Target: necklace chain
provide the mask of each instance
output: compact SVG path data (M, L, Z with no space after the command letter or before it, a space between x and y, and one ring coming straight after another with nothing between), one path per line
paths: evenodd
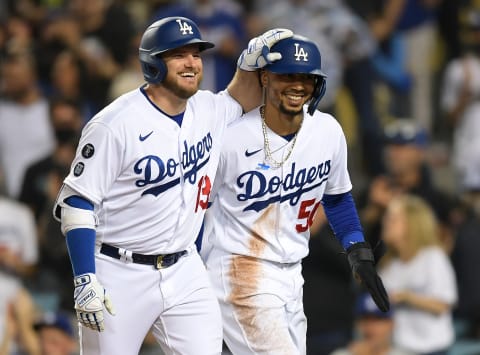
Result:
M283 165L289 158L292 152L295 145L298 133L300 130L301 126L294 136L290 143L289 141L287 144L290 144L286 155L281 161L277 161L273 156L271 151L270 146L265 118L265 106L260 106L260 113L262 121L262 128L264 139L264 144L265 158L275 169L283 166ZM303 119L302 122L303 125Z

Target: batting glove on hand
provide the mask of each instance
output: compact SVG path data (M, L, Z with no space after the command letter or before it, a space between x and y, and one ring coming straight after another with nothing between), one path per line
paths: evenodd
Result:
M347 256L354 275L366 288L372 297L379 309L384 312L388 311L390 307L388 296L381 279L376 272L374 256L370 247L367 243L363 242L355 244L347 250Z
M283 39L288 38L293 36L293 32L289 29L277 28L268 31L261 35L250 40L247 47L238 58L237 65L240 69L247 71L254 71L282 58L281 54L277 52L270 52L270 49L274 44Z
M85 326L93 330L102 331L104 330L104 324L103 305L111 315L114 315L113 306L102 285L98 282L95 274L88 273L74 277L74 284L75 287L74 294L75 307L78 321Z

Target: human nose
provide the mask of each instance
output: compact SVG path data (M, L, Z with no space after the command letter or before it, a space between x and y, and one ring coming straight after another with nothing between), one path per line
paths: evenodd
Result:
M193 67L195 63L196 59L195 55L189 54L187 55L186 55L184 59L185 59L185 66L188 67Z

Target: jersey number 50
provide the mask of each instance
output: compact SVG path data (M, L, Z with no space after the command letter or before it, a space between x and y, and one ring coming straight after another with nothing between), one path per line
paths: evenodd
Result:
M296 224L296 229L299 233L307 231L311 226L313 224L313 220L316 212L320 204L320 201L316 203L316 199L310 199L301 202L299 211L297 219L305 219L305 222L302 224Z

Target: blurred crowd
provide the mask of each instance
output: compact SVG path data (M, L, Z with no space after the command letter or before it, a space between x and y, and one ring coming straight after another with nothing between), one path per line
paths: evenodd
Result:
M66 245L57 222L52 217L52 203L70 167L82 127L97 111L120 95L144 84L137 53L140 36L150 23L165 16L178 15L192 18L199 26L205 39L217 45L203 56L204 72L202 88L217 91L224 89L236 69L236 60L249 39L273 27L289 28L316 41L321 51L323 71L328 75L327 90L319 109L333 114L343 126L348 140L353 189L366 237L380 259L377 264L393 305L390 313L380 313L352 277L346 258L320 210L312 227L311 252L304 262L305 309L308 320L308 353L313 355L344 354L365 355L388 354L480 354L480 283L475 270L480 270L480 115L480 2L475 0L175 0L0 0L0 354L78 354L73 308L72 273ZM143 353L159 353L147 336Z

